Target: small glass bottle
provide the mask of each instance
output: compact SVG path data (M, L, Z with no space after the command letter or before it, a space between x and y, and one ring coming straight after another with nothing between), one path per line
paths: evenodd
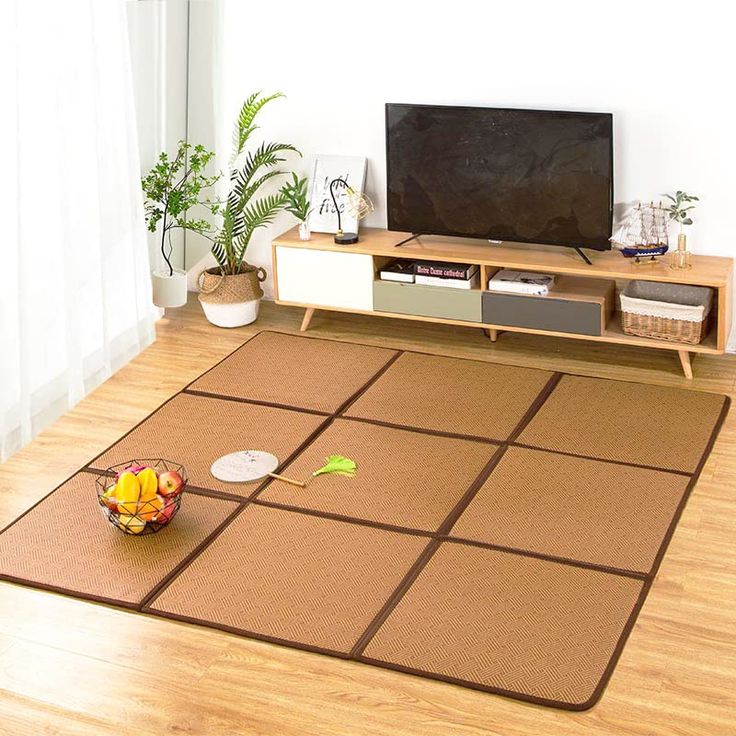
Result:
M299 233L299 238L303 241L307 241L311 239L311 231L307 220L303 220L305 221L300 222L298 229Z
M687 235L681 232L678 235L677 249L672 252L670 260L670 267L674 269L689 269L691 266L691 253L687 249Z

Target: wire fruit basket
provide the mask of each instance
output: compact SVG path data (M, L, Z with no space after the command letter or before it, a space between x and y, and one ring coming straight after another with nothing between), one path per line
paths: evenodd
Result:
M95 482L98 501L103 514L111 524L126 534L141 536L158 532L170 523L180 508L183 494L188 479L184 465L165 459L140 458L112 466L98 476Z

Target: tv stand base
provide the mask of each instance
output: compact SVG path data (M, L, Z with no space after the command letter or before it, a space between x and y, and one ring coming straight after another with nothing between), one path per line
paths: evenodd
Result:
M588 258L586 254L578 247L575 247L575 250L585 262L589 265L593 265L592 261Z
M399 247L409 242L418 238L420 234L417 233L413 234L409 237L402 240L394 245L394 247Z

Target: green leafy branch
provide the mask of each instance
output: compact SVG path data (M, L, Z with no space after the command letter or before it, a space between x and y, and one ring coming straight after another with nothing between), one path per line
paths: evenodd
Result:
M145 197L144 210L148 230L154 233L161 224L161 252L169 270L169 275L173 275L171 233L176 228L193 231L211 239L214 231L207 219L187 219L188 210L198 205L205 207L210 214L216 217L220 212L223 204L218 200L204 196L203 192L218 181L222 174L206 175L205 170L215 154L206 150L201 144L193 145L179 140L176 154L172 160L165 151L161 153L156 163L141 182Z
M305 222L310 214L311 209L307 191L308 185L308 179L298 177L296 173L292 171L292 180L283 185L282 190L287 200L286 210L292 214L295 218L301 222Z
M685 206L692 202L698 202L700 198L678 190L675 195L665 194L664 196L668 198L672 203L667 209L670 219L682 225L680 226L693 224L692 216L687 214L696 207L693 205Z

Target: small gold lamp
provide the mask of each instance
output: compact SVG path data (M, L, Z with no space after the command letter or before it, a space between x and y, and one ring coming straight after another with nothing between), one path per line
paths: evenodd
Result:
M374 211L374 205L368 196L350 187L344 179L338 177L330 182L330 192L336 211L338 224L334 239L335 244L348 245L357 243L359 239L357 233L346 233L342 231L341 212L334 192L341 187L344 189L345 211L359 221Z

